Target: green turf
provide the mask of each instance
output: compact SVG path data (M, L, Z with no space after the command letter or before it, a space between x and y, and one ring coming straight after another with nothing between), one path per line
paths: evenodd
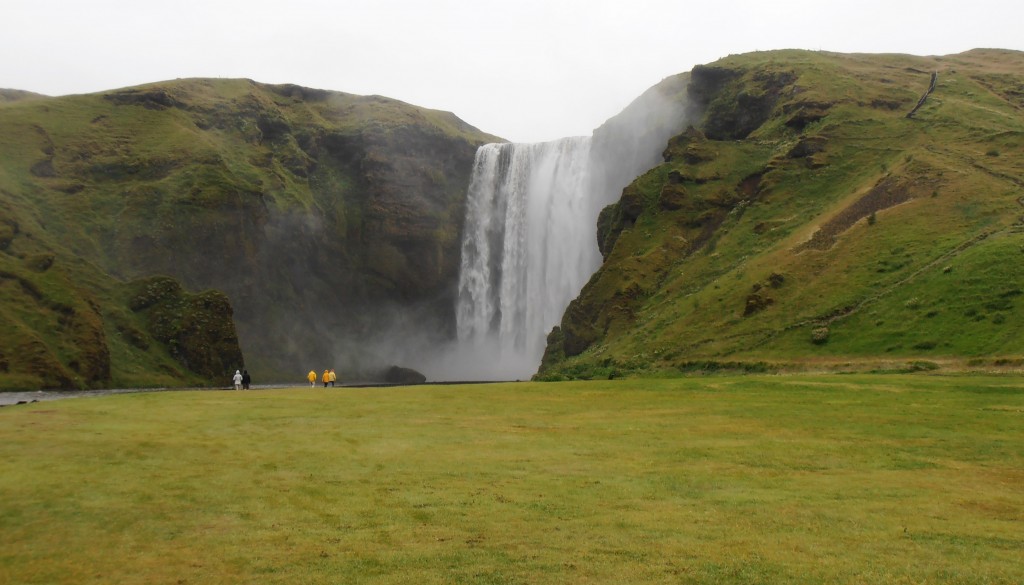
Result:
M369 389L169 392L76 399L0 408L0 583L24 583L1020 583L1024 580L1024 385L1018 377L806 375Z

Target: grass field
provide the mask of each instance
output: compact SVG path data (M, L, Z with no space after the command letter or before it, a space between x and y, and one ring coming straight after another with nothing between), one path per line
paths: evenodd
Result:
M480 583L583 583L1018 584L1024 582L1024 387L1020 377L810 375L355 389L171 392L74 399L0 408L0 583Z

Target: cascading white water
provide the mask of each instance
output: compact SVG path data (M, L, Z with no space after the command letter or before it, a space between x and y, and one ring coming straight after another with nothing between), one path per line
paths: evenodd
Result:
M450 379L525 379L537 371L545 348L547 333L560 322L563 312L602 263L596 240L597 218L602 208L618 200L624 187L642 173L660 163L667 140L685 129L687 110L685 97L686 77L676 75L651 88L619 114L594 131L594 135L534 144L487 144L478 149L467 198L456 314L458 343L435 368Z
M596 219L601 207L588 194L589 181L590 137L578 137L537 144L488 144L478 150L467 198L457 310L458 337L462 344L473 348L473 354L488 362L484 377L519 378L530 376L536 370L544 351L546 333L561 320L562 313L600 264L600 256L596 246Z

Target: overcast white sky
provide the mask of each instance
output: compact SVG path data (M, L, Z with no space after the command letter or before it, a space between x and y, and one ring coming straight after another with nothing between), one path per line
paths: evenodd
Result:
M167 2L136 0L4 0L0 14L0 86L56 95L87 93L182 77L245 77L268 83L290 83L360 94L380 94L422 106L451 111L479 129L514 141L531 142L589 133L648 88L665 77L730 54L786 47L844 52L891 52L931 55L955 53L981 46L1024 50L1024 0L851 0L840 2L821 0L703 0L696 2L676 0L178 0Z

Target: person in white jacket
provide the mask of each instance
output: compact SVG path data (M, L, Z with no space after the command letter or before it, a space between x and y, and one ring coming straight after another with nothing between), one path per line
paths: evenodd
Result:
M234 389L236 390L240 390L242 385L242 376L239 370L236 371L233 377Z

